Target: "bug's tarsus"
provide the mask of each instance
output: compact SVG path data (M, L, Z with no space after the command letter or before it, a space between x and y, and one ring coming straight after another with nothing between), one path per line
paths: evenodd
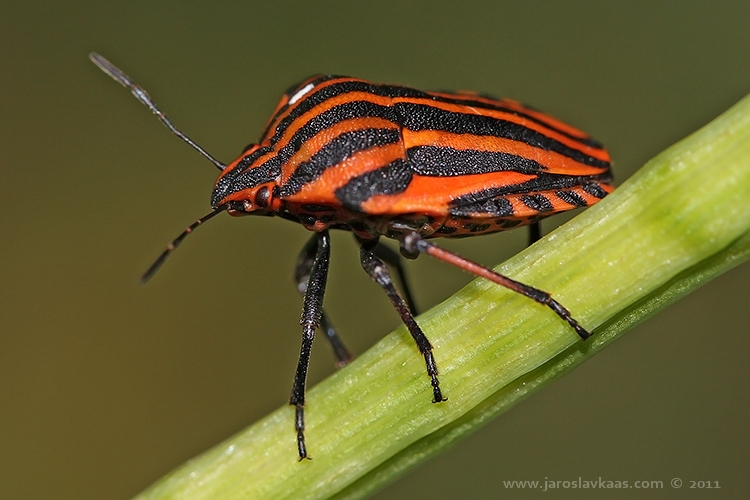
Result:
M360 261L362 266L368 274L385 292L412 336L425 360L427 372L431 379L431 384L433 388L433 403L446 401L442 394L438 378L438 369L432 352L433 347L414 318L407 303L399 294L394 285L387 267L383 261L372 250L373 246L365 242L360 246Z
M417 234L413 233L402 238L402 243L408 252L416 251L426 254L493 282L525 296L543 305L550 307L559 317L567 322L584 341L592 334L580 325L572 316L568 310L555 300L546 292L509 278L490 269L430 243Z
M295 266L294 277L298 291L304 296L306 292L311 273L316 257L318 245L318 236L313 234L301 251L299 255ZM331 346L336 360L336 367L340 368L350 363L355 358L341 339L324 310L321 310L320 327L325 334L326 338Z
M304 402L301 403L296 403L295 418L295 427L297 434L298 457L298 461L309 460L313 459L308 455L304 435Z
M303 331L299 359L290 400L290 404L296 407L295 428L297 435L298 452L300 460L308 458L304 435L304 411L306 380L312 346L316 330L320 324L330 258L330 237L327 230L315 234L315 258L311 268L308 282L304 296L302 315L300 321Z
M173 251L177 248L187 235L191 234L197 227L227 209L229 205L220 205L210 213L200 218L186 228L178 237L171 241L167 247L140 278L140 283L145 283L153 276Z
M202 155L210 161L220 170L224 170L227 166L220 162L187 136L175 127L163 112L158 108L149 95L144 89L133 82L131 78L109 61L97 53L93 52L89 54L90 60L105 73L124 86L130 89L132 94L142 103L149 108L170 131L178 137L198 151Z
M570 326L575 330L582 340L587 340L591 336L591 332L582 327L571 315L569 311L559 303L548 295L548 302L545 304L552 309L559 316L567 321Z

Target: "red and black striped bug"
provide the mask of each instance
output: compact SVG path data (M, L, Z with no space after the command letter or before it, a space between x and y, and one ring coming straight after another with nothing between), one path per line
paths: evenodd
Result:
M324 330L340 366L352 359L322 308L329 266L330 228L351 231L360 245L360 262L367 273L385 291L412 336L425 361L435 403L444 401L431 344L414 318L416 309L405 278L400 255L378 241L381 236L397 240L403 257L416 258L421 252L497 283L549 307L584 340L591 335L550 294L511 279L432 244L428 238L476 236L529 224L532 241L539 238L539 220L552 214L596 203L612 190L609 154L599 143L573 127L512 100L500 100L473 93L425 92L402 86L372 84L363 80L338 76L314 76L286 91L257 143L249 146L231 164L223 165L174 127L142 88L100 55L91 53L91 60L103 71L132 91L170 130L205 156L221 171L211 198L212 211L189 227L173 241L141 278L147 281L181 241L199 225L224 211L234 216L253 214L277 216L298 223L314 233L300 254L295 270L295 281L303 294L302 343L290 401L296 408L295 426L299 458L308 458L304 437L304 406L307 369L316 328ZM397 270L404 296L397 292L386 264Z

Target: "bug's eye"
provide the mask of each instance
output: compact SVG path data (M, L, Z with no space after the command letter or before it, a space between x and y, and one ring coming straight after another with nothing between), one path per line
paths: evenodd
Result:
M249 150L256 146L254 143L250 143L242 149L242 154L246 153Z
M271 192L267 186L263 186L257 191L255 199L255 203L258 207L262 209L268 207L271 201Z

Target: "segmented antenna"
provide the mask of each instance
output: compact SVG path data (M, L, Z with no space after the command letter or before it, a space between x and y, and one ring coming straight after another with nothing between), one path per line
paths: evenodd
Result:
M217 160L183 133L176 128L162 111L158 108L149 95L144 89L137 85L123 72L102 56L93 52L88 55L92 62L98 66L105 73L124 86L130 89L133 95L142 103L150 109L169 130L196 150L215 165L219 170L223 171L227 166Z
M197 220L189 226L176 238L172 241L162 253L153 263L141 277L139 282L143 283L147 282L161 266L172 252L177 248L185 237L193 232L200 225L227 209L229 205L220 205L210 213Z
M130 89L132 94L142 103L150 109L169 130L196 150L215 165L220 170L224 170L226 165L218 161L207 152L174 126L164 113L159 109L145 90L133 82L125 73L99 54L92 52L89 57L102 71L124 86ZM150 279L161 266L172 252L179 246L183 239L200 225L227 209L229 205L220 205L211 212L197 220L183 231L177 238L173 240L142 276L140 280L143 284Z

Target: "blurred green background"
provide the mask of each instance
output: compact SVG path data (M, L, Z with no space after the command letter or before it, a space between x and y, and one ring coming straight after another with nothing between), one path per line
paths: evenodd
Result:
M309 234L282 220L219 217L191 236L149 285L138 286L137 277L184 226L205 212L217 170L167 131L148 111L86 59L96 49L145 87L176 124L218 158L228 162L257 137L284 89L312 73L336 73L430 89L471 89L522 100L586 130L611 149L618 184L659 151L693 131L750 92L750 2L493 2L489 1L273 2L5 2L0 3L0 228L0 499L128 499L181 463L287 402L297 357L300 301L290 280L295 256ZM382 491L376 498L533 498L539 492L504 489L502 480L662 480L663 491L553 491L549 498L682 498L693 480L719 482L706 498L748 498L750 433L747 297L750 286L750 266L745 264L646 323L566 377L504 415L443 456ZM358 267L356 247L346 234L335 234L327 309L352 348L360 353L399 323L387 300ZM423 259L409 265L418 302L425 309L451 294L470 279L457 271ZM524 247L524 231L446 243L448 247L483 263L496 264ZM332 357L320 340L313 355L312 382L333 371ZM545 232L566 219L562 215L545 223ZM680 491L668 486L672 477L684 480Z

